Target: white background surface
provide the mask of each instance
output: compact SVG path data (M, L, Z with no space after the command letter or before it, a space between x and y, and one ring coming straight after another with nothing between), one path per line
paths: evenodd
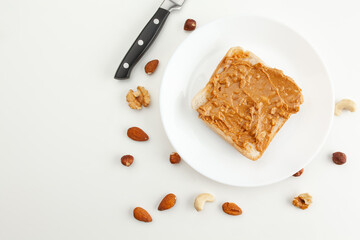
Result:
M351 98L359 103L360 35L358 29L360 18L358 1L296 1L242 0L202 1L188 0L181 11L172 13L157 40L134 70L130 81L114 81L113 76L119 63L135 38L161 2L153 0L55 1L36 0L32 1L0 0L0 239L261 239L358 239L360 217L359 162L360 154L358 142L360 132L358 112L354 114L347 113L335 119L331 133L324 147L300 178L291 178L270 186L254 188L237 188L216 183L200 175L183 162L178 165L170 165L167 158L172 150L161 125L158 99L160 82L167 62L176 48L189 35L181 29L186 18L195 18L200 26L222 16L241 14L266 16L284 23L302 34L318 51L327 66L335 88L336 99ZM125 101L126 91L140 84L148 88L152 97L152 106L139 112L129 109ZM212 192L218 201L207 205L203 212L197 213L192 206L195 195L202 192ZM306 191L313 195L315 201L308 210L302 211L291 206L293 196ZM126 129L134 125L142 127L150 136L150 141L143 143L133 142L126 137ZM162 197L169 192L176 193L178 201L174 208L166 212L158 212L156 208ZM243 210L243 216L231 217L221 212L221 204L225 201L235 201ZM153 222L147 225L132 218L132 209L137 206L145 207L153 217ZM154 58L160 59L159 68L153 76L146 76L143 71L144 63ZM330 156L333 151L344 151L348 157L348 164L341 166L333 165ZM122 166L119 160L122 154L134 154L136 160L130 168Z

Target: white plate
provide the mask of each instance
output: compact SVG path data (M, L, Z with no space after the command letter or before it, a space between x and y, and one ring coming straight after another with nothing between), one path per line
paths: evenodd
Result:
M172 144L182 157L189 165L202 174L216 181L226 184L238 186L257 186L269 184L285 179L304 167L312 160L323 144L327 136L332 123L334 102L331 83L324 65L314 49L298 34L286 26L268 19L256 17L239 16L221 19L195 30L178 48L169 62L162 81L160 100L161 116L165 130ZM243 156L219 136L211 130L198 118L198 113L191 108L191 101L197 92L205 86L216 67L229 48L235 46L240 46L255 53L270 66L282 69L284 73L292 77L303 90L304 102L299 112L291 117L275 137L262 157L256 161L251 161Z

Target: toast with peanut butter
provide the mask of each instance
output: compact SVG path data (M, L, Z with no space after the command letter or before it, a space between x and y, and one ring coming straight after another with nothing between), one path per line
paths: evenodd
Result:
M252 160L258 160L263 154L276 134L290 117L291 115L296 113L300 110L300 106L303 102L303 96L300 89L296 84L293 79L287 76L280 70L266 66L264 62L252 52L246 51L239 47L235 47L230 49L215 70L209 81L206 85L193 99L192 106L199 114L199 118L205 122L205 124L231 144L241 153L246 157Z

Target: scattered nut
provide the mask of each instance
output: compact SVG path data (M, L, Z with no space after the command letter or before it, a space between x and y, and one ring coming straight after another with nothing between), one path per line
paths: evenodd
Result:
M171 153L171 154L169 159L172 164L178 164L181 160L181 158L179 154L175 152Z
M126 99L128 103L130 108L139 110L143 107L142 106L146 107L149 106L150 102L150 96L148 92L144 87L140 86L138 86L136 91L134 92L131 88L129 91L126 97Z
M140 221L147 222L151 222L152 220L152 218L148 212L144 209L140 207L136 207L133 211L134 218Z
M236 205L235 203L225 202L222 206L223 211L228 214L231 215L241 215L242 213L242 212L241 208Z
M195 30L196 26L196 21L192 19L187 19L184 25L184 30L187 31L191 31Z
M147 141L149 138L147 134L141 129L137 127L130 127L127 132L127 136L131 139L135 141Z
M176 201L176 196L174 194L170 193L171 194L168 194L163 198L158 207L158 210L161 211L166 210L171 208L175 205Z
M153 60L149 62L145 65L145 72L150 75L156 71L154 70L156 70L159 63L159 60L155 59L156 60Z
M129 167L133 162L134 161L134 157L131 155L123 155L125 156L121 157L121 163L125 166Z
M203 194L199 194L195 199L194 206L197 211L199 211L203 210L203 209L205 202L213 202L215 200L214 196L208 193L201 193Z
M126 99L128 103L130 108L140 110L142 108L142 104L136 97L134 91L130 89L126 97Z
M293 202L292 202L294 206L304 210L307 209L312 202L312 196L307 193L303 193L293 199Z
M298 177L302 175L304 171L304 169L302 169L300 170L294 174L293 175L294 177Z
M343 110L348 110L352 112L355 112L356 110L356 103L353 101L349 99L342 99L342 100L336 103L335 108L335 114L336 116L340 116Z
M342 165L342 164L346 163L347 158L345 154L341 152L335 152L334 154L333 152L332 158L333 162L338 165Z

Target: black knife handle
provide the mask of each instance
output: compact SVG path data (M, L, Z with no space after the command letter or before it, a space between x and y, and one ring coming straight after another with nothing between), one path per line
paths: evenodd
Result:
M114 78L119 80L126 79L130 77L130 73L133 68L139 60L144 54L156 38L165 22L170 12L164 9L160 8L157 11L147 24L133 44L125 56L117 70Z

